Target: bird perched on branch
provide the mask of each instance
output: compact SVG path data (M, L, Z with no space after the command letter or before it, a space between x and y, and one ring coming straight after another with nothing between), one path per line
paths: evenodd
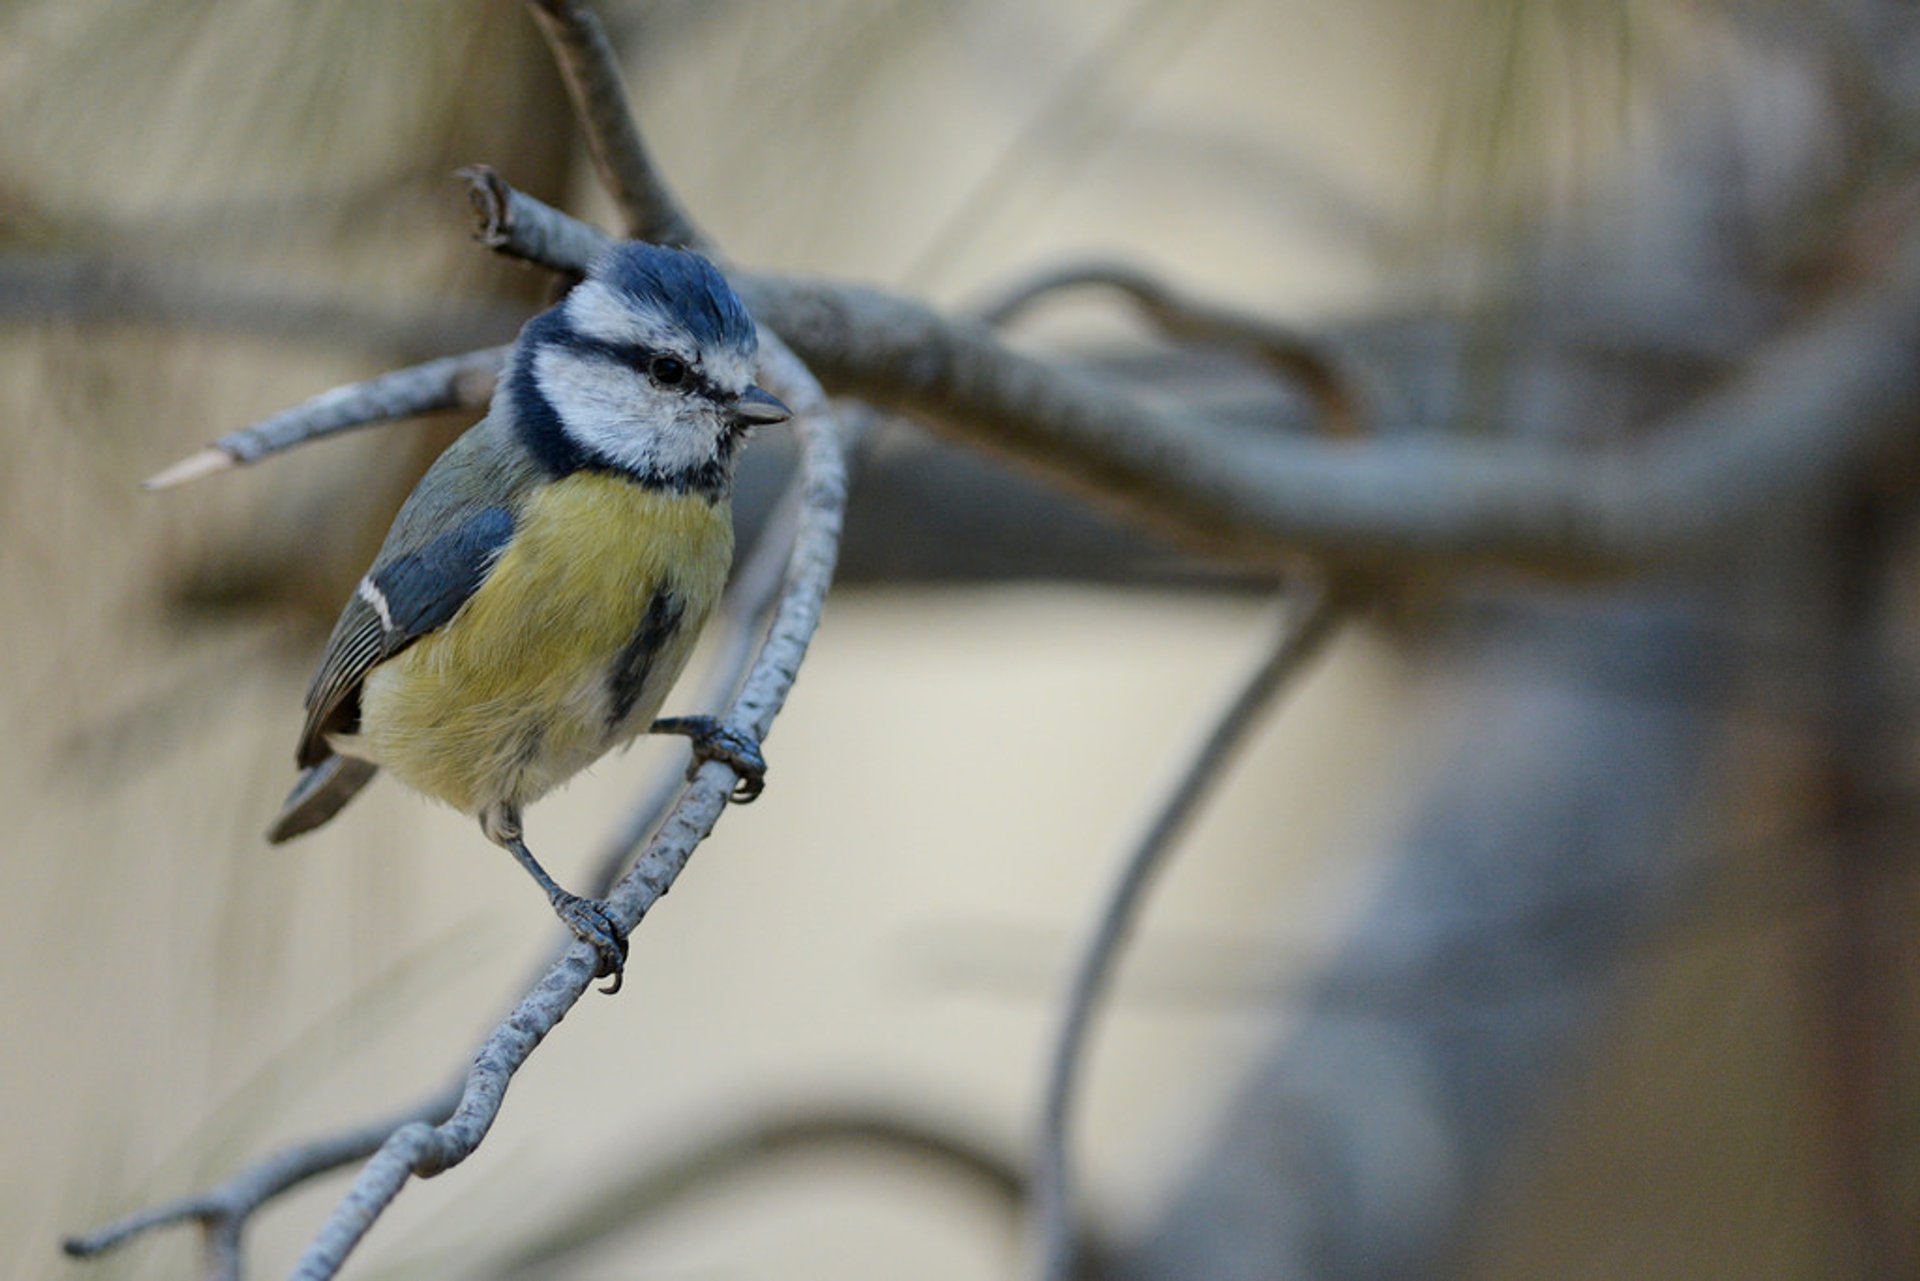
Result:
M721 592L733 548L730 501L734 456L753 427L787 419L787 407L752 382L757 345L754 321L717 269L695 253L630 242L608 251L562 302L527 323L515 345L487 416L446 450L409 497L332 633L310 690L297 759L304 772L267 834L278 843L325 823L383 767L413 788L477 817L486 836L512 853L546 892L561 920L598 951L598 972L618 988L628 944L601 901L568 894L542 868L523 840L522 808L645 729L690 736L697 759L724 759L742 776L735 800L757 796L765 767L753 738L704 717L653 720Z

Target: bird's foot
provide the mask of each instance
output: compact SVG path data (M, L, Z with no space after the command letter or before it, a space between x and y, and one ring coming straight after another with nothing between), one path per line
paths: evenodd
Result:
M611 977L611 982L600 990L607 995L620 991L629 944L613 920L605 900L583 898L563 891L551 899L556 915L578 937L594 946L598 960L594 978Z
M735 803L744 804L754 801L764 790L767 766L758 741L751 733L726 725L716 718L707 716L661 718L652 724L649 732L681 735L690 739L693 756L687 776L690 781L702 764L710 760L720 761L734 770L740 778L729 798Z

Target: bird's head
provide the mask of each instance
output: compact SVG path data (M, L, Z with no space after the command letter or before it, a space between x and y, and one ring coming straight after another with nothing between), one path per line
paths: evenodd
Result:
M647 484L717 497L728 489L735 450L754 426L780 422L790 415L785 405L753 383L757 344L754 324L741 300L709 261L696 253L631 242L607 250L562 302L529 322L521 334L503 387L523 437L543 464L558 475L585 468L619 471Z

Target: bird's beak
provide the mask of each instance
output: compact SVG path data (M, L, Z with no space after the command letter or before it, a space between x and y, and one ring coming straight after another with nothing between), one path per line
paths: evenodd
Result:
M779 399L756 385L751 387L736 400L729 415L733 425L738 428L777 424L791 418L791 410Z

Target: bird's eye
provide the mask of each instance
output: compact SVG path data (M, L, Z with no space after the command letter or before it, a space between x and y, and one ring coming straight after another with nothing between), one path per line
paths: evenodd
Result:
M659 355L650 362L648 372L653 381L660 385L670 387L679 385L685 380L688 370L684 362L670 355Z

